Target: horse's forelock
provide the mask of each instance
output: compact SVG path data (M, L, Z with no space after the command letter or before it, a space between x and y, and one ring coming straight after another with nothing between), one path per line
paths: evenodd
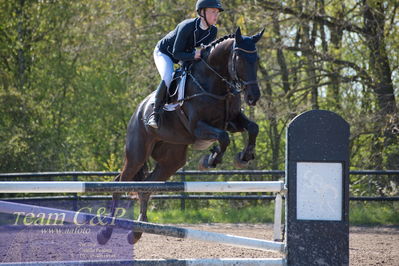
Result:
M241 48L245 50L252 51L256 49L256 45L254 41L253 41L251 37L243 36L242 36L243 38L244 39L237 44L236 42L236 47L237 47Z
M234 48L238 48L247 51L256 51L256 44L251 37L243 36L242 35L242 39L239 43L235 42L234 45L235 45ZM257 61L258 57L257 52L253 53L249 52L250 53L238 50L238 54L239 53L245 57L249 62L254 63Z

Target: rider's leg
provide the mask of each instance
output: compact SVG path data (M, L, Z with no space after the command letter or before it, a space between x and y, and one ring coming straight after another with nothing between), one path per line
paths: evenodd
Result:
M155 96L154 111L150 118L147 124L155 128L159 128L159 119L162 108L165 103L166 99L166 92L172 81L173 74L174 68L174 64L171 58L167 55L161 52L157 46L154 50L153 54L155 63L160 74L162 79L162 81L158 87Z
M152 127L154 128L158 128L159 126L160 114L165 103L166 99L166 94L167 88L165 83L166 82L162 80L158 87L156 91L155 98L154 107L153 112L150 117L147 124Z

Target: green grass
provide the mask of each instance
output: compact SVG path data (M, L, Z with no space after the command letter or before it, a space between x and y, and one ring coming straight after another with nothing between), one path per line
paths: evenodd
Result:
M188 223L192 224L201 223L269 223L273 222L274 212L274 204L268 203L263 205L234 208L229 208L221 206L206 207L200 208L187 208L184 212L177 208L171 209L166 208L162 210L152 210L148 212L149 222L160 223ZM350 202L350 225L399 225L399 202Z
M180 201L175 201L167 204L161 201L151 200L148 213L149 221L156 223L186 223L190 224L205 223L272 223L274 218L274 202L267 202L255 205L247 202L242 204L237 202L208 201L196 201L186 202L187 207L185 211L180 210ZM399 226L399 202L350 202L350 225L394 225ZM0 225L5 224L11 224L15 223L15 217L10 215L0 215ZM132 209L129 209L127 217L132 218ZM134 207L135 217L137 217L139 208Z
M149 218L151 222L160 223L188 223L192 224L201 223L269 223L273 221L273 208L266 208L262 206L256 206L254 207L248 207L240 209L228 208L212 208L190 209L183 211L179 209L173 209L161 211L153 211L149 212Z
M353 225L399 225L399 202L351 202L350 207L350 224Z

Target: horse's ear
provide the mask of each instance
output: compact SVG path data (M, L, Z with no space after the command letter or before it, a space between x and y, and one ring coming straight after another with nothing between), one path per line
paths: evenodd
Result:
M263 28L263 30L257 34L251 37L254 43L257 43L261 38L265 30L265 28Z
M241 32L240 27L238 27L235 33L235 39L237 43L239 43L243 40Z

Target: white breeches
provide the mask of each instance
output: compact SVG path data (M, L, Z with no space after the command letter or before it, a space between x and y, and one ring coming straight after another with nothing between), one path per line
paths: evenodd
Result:
M157 68L163 81L164 81L168 89L172 81L174 69L174 64L171 58L167 55L163 53L159 50L158 46L156 46L153 53L154 60Z

